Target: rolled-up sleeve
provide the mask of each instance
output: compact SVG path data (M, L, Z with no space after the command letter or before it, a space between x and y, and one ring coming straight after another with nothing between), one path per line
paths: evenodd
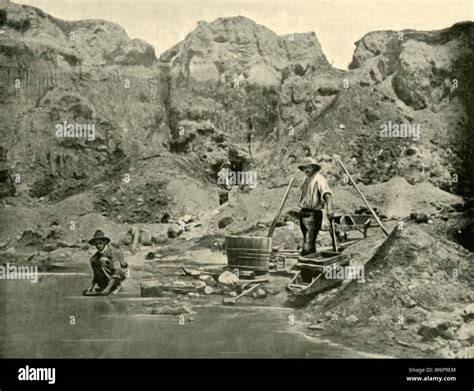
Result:
M332 192L326 179L321 175L318 179L317 184L319 193L320 193L322 201L324 198L325 194L329 194L328 193L332 195Z
M111 278L123 279L124 275L124 257L122 252L114 249L110 251L111 261L112 259L113 274Z

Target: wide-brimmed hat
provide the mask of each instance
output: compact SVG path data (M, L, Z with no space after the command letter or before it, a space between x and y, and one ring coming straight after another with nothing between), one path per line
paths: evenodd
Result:
M106 244L110 243L111 239L105 236L105 235L102 230L97 230L94 234L93 238L87 242L91 245L95 245L95 243L99 240L104 240L108 243Z
M306 157L303 161L298 164L298 169L303 170L304 167L310 166L314 166L316 169L317 170L321 169L320 163L319 165L316 161L316 160L310 157Z

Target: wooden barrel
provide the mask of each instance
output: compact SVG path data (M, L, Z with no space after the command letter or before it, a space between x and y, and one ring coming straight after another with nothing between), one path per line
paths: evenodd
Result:
M225 238L225 245L228 263L229 267L245 270L251 270L257 272L264 273L268 271L269 264L272 252L272 238L262 237L227 236Z

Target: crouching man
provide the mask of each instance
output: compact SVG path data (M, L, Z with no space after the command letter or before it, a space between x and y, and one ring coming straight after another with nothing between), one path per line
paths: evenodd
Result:
M85 295L108 295L118 289L122 281L126 278L128 266L124 259L123 253L119 250L108 245L111 241L102 231L97 230L88 244L95 246L98 251L91 257L90 261L93 271L93 278L90 286L82 293Z
M329 187L327 180L319 172L321 166L312 158L305 158L298 168L305 173L306 179L302 185L299 202L300 212L300 227L303 234L303 243L301 255L308 255L316 252L316 240L319 232L322 226L323 216L323 209L327 205L327 214L329 221L334 218L332 197L332 193Z

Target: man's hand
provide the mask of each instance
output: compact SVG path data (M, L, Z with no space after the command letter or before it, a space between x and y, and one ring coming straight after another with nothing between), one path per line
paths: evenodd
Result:
M83 295L90 295L92 292L93 287L92 286L83 291Z
M109 295L112 291L112 290L116 288L118 284L119 284L117 279L115 278L111 278L108 284L100 293L101 296L105 296Z
M83 291L83 295L89 295L93 293L93 289L96 283L95 279L95 275L93 279L92 280L92 281L87 289Z

